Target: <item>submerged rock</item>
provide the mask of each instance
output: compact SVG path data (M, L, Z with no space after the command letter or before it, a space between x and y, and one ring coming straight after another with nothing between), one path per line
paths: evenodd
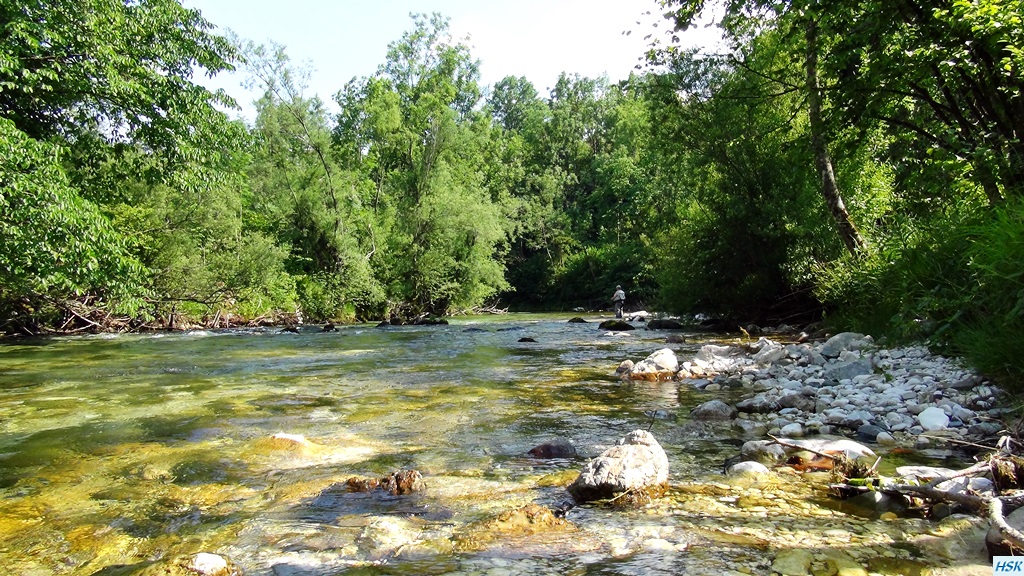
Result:
M350 492L368 492L378 489L388 492L393 495L404 495L423 490L425 486L422 475L418 470L400 470L380 479L351 477L345 483Z
M647 329L652 330L680 330L685 329L683 325L677 321L666 319L656 319L648 322Z
M726 471L726 476L765 476L771 473L770 469L762 463L754 461L741 461L729 466Z
M800 548L796 548L788 550L784 550L778 553L771 566L772 572L780 574L783 576L805 576L810 574L810 569L814 559L813 553L808 550Z
M470 525L457 539L457 549L464 551L481 550L497 543L526 538L541 536L546 538L556 534L572 534L578 531L576 526L563 518L558 517L550 508L532 503L516 509L504 512L493 518Z
M605 451L598 457L590 461L574 482L566 488L577 503L614 497L625 492L642 491L667 484L669 465L667 455L652 434L644 430L635 430L619 440L618 444Z
M577 456L577 451L574 445L568 441L559 439L541 444L528 451L529 456L540 459L559 458L573 458Z

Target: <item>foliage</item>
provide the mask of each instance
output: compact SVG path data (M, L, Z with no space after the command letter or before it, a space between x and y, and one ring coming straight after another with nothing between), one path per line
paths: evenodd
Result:
M718 314L763 322L770 319L772 305L804 291L810 281L808 272L816 262L838 257L841 247L829 226L829 216L819 196L816 175L808 161L810 133L800 93L787 78L799 78L800 72L782 54L787 38L765 34L749 45L743 61L681 53L670 61L671 71L649 85L661 166L675 165L667 177L683 185L675 209L678 225L663 232L659 268L663 302L670 309ZM839 173L860 172L871 164L868 158L861 164L842 168Z
M142 241L128 241L131 230L122 229L111 215L146 211L140 206L122 207L135 183L184 196L172 201L181 205L220 182L240 132L214 107L231 101L191 82L194 73L205 69L211 73L231 67L236 55L228 41L209 32L211 25L197 12L170 0L134 2L91 0L84 2L0 2L0 120L6 152L2 187L4 211L0 223L5 229L7 283L0 297L8 315L21 314L14 322L33 330L40 299L54 303L88 296L93 303L111 301L125 313L134 313L152 288L140 265L159 249Z
M414 15L415 29L390 45L387 59L374 77L350 84L337 97L345 111L334 137L354 164L369 170L375 191L374 214L386 218L386 234L372 262L375 277L383 283L388 300L409 315L444 314L453 309L473 307L507 286L496 254L506 236L500 208L483 188L479 175L482 170L485 131L480 129L478 67L465 44L452 41L445 17Z
M142 267L131 253L124 237L114 230L96 205L82 198L71 184L62 164L61 149L51 144L34 140L16 128L9 119L0 118L0 238L0 310L7 322L15 322L9 329L30 329L40 320L54 320L34 317L45 305L88 294L102 294L122 310L130 312L140 304Z

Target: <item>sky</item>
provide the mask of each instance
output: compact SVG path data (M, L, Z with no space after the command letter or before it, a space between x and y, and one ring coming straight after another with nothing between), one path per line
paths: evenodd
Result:
M451 33L457 39L467 38L472 57L481 61L481 85L491 85L509 75L527 77L544 97L563 71L593 78L606 74L612 82L626 78L639 62L648 46L647 34L664 35L668 22L661 18L657 0L372 0L182 0L186 7L199 9L207 20L216 25L221 34L230 30L247 40L282 44L293 63L309 65L312 72L306 96L318 95L324 102L332 103L332 96L352 78L372 75L385 60L388 45L413 28L411 13L439 13L450 18ZM245 74L238 72L200 81L211 88L223 88L251 114L255 94L242 88ZM709 36L705 28L685 35L691 43L704 44Z

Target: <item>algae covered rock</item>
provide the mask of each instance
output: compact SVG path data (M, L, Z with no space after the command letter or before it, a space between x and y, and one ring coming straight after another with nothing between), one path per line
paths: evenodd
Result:
M547 507L532 503L502 513L493 518L470 525L458 539L458 548L463 551L484 549L494 544L511 540L556 534L577 532L577 528L569 521L559 517Z

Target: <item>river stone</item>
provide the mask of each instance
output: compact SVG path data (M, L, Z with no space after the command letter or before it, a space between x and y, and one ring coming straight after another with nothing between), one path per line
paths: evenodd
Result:
M852 380L858 376L869 375L873 373L873 367L870 360L862 358L843 364L836 365L826 370L823 377L828 380L834 380L838 381L845 380Z
M888 431L884 431L879 433L876 437L875 442L882 446L892 446L896 445L896 440Z
M617 445L606 450L598 457L590 461L573 483L567 489L577 503L582 503L600 499L611 498L626 491L638 491L667 484L669 465L667 455L652 434L639 428L618 441Z
M744 443L741 448L741 455L747 458L751 458L762 463L770 465L774 465L782 461L786 458L786 453L784 448L773 441L767 440L752 440Z
M748 436L763 436L768 430L767 426L763 423L747 419L735 419L732 424L732 428Z
M818 351L818 353L827 358L838 358L842 352L850 350L859 350L873 343L871 338L862 334L850 332L844 332L834 336L824 343Z
M599 324L599 329L613 331L626 331L635 330L635 327L623 320L616 320L607 320Z
M899 477L907 479L915 479L920 482L925 483L940 477L948 477L953 475L957 472L948 468L916 465L914 466L901 466L896 468L896 473Z
M872 490L842 501L843 508L851 507L867 513L875 518L887 512L902 515L907 511L907 504L905 500L902 496L894 496L874 490Z
M924 430L929 431L934 431L943 430L947 428L950 422L948 415L941 408L933 407L925 408L918 416L918 421Z
M679 363L674 351L668 348L664 348L658 350L651 354L645 359L637 363L630 371L630 375L632 379L670 378L680 369Z
M866 442L876 442L879 435L885 431L881 427L870 424L864 424L856 429L856 435L859 440Z
M712 421L729 420L733 418L737 412L736 409L730 406L721 400L716 399L704 403L694 408L690 413L691 420L699 421Z
M753 360L757 365L764 366L770 365L786 357L787 353L786 349L778 345L767 346L762 349L753 356Z
M726 475L731 477L740 476L750 476L755 477L767 475L771 473L770 469L762 463L754 461L743 461L730 465L726 471Z
M743 400L736 404L736 408L739 412L761 414L766 414L778 411L780 408L779 403L764 396L759 395L754 397Z
M188 556L182 556L152 564L140 572L137 576L240 576L244 574L243 570L230 561L216 554L204 552Z
M795 548L779 552L772 563L771 570L783 576L807 576L810 572L811 565L814 559L812 552L804 548Z
M496 543L518 540L528 536L539 535L550 537L558 533L573 533L578 530L571 522L557 516L551 509L534 503L530 503L514 510L505 511L495 517L469 525L462 534L457 535L457 549L461 551L470 551L481 550Z
M396 555L405 548L419 539L420 534L408 519L384 516L374 518L365 526L357 538L357 544L361 553L371 559L376 561Z
M803 426L799 423L791 423L781 427L780 433L785 436L794 437L799 437L804 435L804 431Z
M894 558L882 556L877 556L868 559L868 568L870 572L881 574L898 574L906 576L932 576L934 571L925 563L915 560L900 558Z
M657 329L666 330L680 330L685 329L683 325L677 321L668 319L654 319L647 323L647 329L653 330Z
M577 451L574 445L566 440L558 439L553 441L544 443L537 446L528 451L529 456L540 459L561 458L573 458L577 456Z
M618 375L623 376L627 376L632 370L634 366L634 361L626 359L617 368L615 372Z
M793 408L805 412L813 412L816 405L816 400L801 393L793 393L782 396L778 401L778 406L781 408Z
M837 576L868 576L867 570L843 551L834 549L826 552L826 569L829 574L833 574Z

